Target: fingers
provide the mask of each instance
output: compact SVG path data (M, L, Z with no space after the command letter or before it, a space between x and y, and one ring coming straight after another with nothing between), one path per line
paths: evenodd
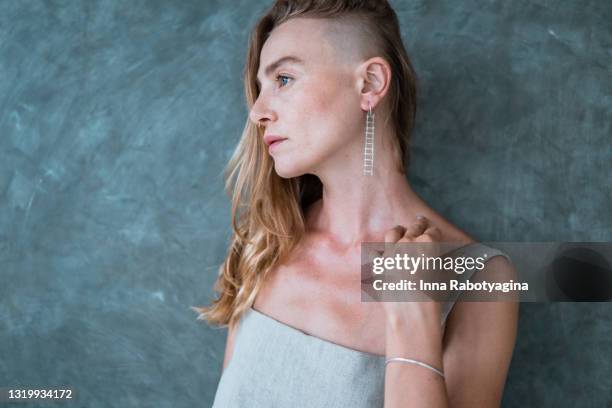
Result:
M406 242L429 243L441 241L442 235L440 229L430 223L432 222L426 217L421 216L417 217L417 221L407 228L406 234L404 236L400 241Z
M398 225L385 233L384 240L385 243L395 243L401 239L407 240L428 241L441 241L441 231L430 223L429 219L423 216L417 216L416 221L405 228L404 226Z
M406 228L405 237L411 239L417 238L424 233L429 226L429 221L425 216L417 217L416 221L410 225Z
M402 226L398 225L393 228L387 231L384 236L384 242L387 243L394 243L401 239L405 234L406 229Z
M432 241L436 242L441 240L441 232L438 228L434 226L430 226L424 231L422 235L430 238L431 240Z

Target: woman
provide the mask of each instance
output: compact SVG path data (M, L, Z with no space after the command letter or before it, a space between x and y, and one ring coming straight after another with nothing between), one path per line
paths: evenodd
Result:
M228 169L227 188L233 190L233 240L215 287L220 295L210 307L196 309L207 322L229 327L222 377L215 398L214 407L447 407L499 407L516 336L518 304L509 302L450 302L361 302L360 280L361 242L459 242L467 248L483 250L472 238L439 215L414 193L406 178L409 138L416 110L415 75L400 36L397 18L387 1L322 0L318 1L278 0L258 22L251 37L245 73L249 120ZM504 256L495 256L486 263L507 278L514 276L512 266ZM496 255L505 254L488 247Z

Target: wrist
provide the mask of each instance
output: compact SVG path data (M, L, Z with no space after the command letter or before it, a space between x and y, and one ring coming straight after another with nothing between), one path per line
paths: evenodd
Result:
M392 311L387 311L386 316L386 332L393 332L399 331L404 332L424 332L431 335L435 335L437 333L441 335L443 329L441 324L439 308L431 308L423 307L419 308L407 307L404 309L396 309Z
M399 316L388 316L386 326L386 355L388 358L395 357L414 358L439 367L442 362L443 347L442 343L443 335L443 329L438 320L431 318L415 318L409 319Z
M411 320L395 317L389 317L386 322L385 331L386 332L387 340L397 339L403 341L408 338L412 341L421 341L431 343L441 342L443 337L443 328L440 323L440 322L434 319L425 319L421 320L417 319Z

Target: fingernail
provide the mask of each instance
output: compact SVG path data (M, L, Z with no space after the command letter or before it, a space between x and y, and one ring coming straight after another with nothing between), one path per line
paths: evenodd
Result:
M423 219L425 219L425 216L421 214L417 214L416 218L420 220Z

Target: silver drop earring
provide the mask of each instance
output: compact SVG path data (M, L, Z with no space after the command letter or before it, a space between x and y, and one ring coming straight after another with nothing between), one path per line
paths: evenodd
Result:
M369 102L369 109L366 115L365 135L365 139L363 157L363 175L368 176L373 176L374 170L374 151L375 131L375 127L374 114L372 110L371 104Z

